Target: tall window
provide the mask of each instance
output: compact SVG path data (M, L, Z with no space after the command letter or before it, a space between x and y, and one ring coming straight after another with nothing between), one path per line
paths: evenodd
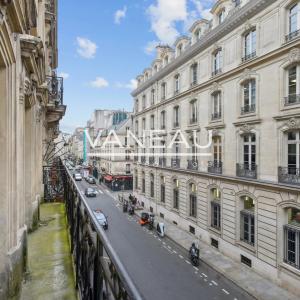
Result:
M137 113L139 110L139 101L140 100L136 99L136 109L135 107Z
M152 89L151 92L151 105L154 105L155 103L155 89Z
M222 72L222 49L218 49L214 54L213 59L213 72L212 74L213 76L218 74Z
M255 242L255 220L254 211L255 207L253 199L247 196L242 196L241 199L242 209L240 213L240 226L241 224L240 232L240 236L241 240L253 246L254 246Z
M139 127L138 129L139 125L138 120L136 120L135 125L135 134L137 137L139 133L139 129L138 131Z
M197 122L197 100L195 99L191 101L190 104L190 123L192 124Z
M177 51L177 56L181 55L183 48L182 44L181 43L179 46L178 44Z
M166 66L168 64L169 60L168 56L167 55L164 59L164 66Z
M201 36L201 29L200 28L196 30L194 34L195 40L195 41L199 41Z
M221 207L220 203L221 195L220 190L216 188L215 188L211 190L211 227L216 228L214 229L220 230L221 226Z
M151 115L150 120L150 126L151 130L154 130L155 125L154 124L154 115Z
M165 121L166 113L167 112L163 111L161 113L160 123L161 125L161 129L165 129L166 126Z
M142 172L142 193L145 193L145 174L146 173Z
M151 172L150 177L150 197L153 198L154 198L154 176Z
M222 105L221 92L219 91L217 92L215 92L212 96L212 120L216 120L221 118L222 114Z
M173 208L175 209L179 209L179 183L178 179L174 179L173 184Z
M179 93L180 87L180 76L178 73L176 76L175 74L174 81L174 90L175 94Z
M146 95L143 95L142 100L142 106L144 110L146 107Z
M244 59L246 60L255 56L256 54L256 29L253 29L253 30L247 33L244 38Z
M180 118L179 113L179 106L175 106L173 110L174 116L174 127L179 127L179 116Z
M295 208L289 208L286 210L287 218L287 223L284 227L284 262L289 264L294 267L298 269L300 269L300 210Z
M222 160L222 141L220 136L214 136L212 140L213 144L213 153L214 161L217 162L221 162Z
M138 189L138 174L136 169L135 174L135 189Z
M288 96L285 98L285 105L294 104L300 103L300 65L294 65L287 70L288 80L287 85L288 83L287 89Z
M293 33L297 31L298 30L299 20L299 3L296 4L290 8L289 13L289 33Z
M160 196L161 196L160 199L162 203L165 203L165 177L163 176L161 176L161 189L160 193L161 191Z
M252 79L243 84L243 106L241 110L241 113L244 114L248 113L255 112L256 108L256 83L255 79Z
M218 15L218 20L219 24L223 23L223 22L225 18L225 10L223 9Z
M146 129L146 121L144 117L142 120L142 128L144 132Z
M198 76L198 64L196 63L192 65L191 68L191 85L195 85L197 84Z
M288 173L291 174L299 174L299 169L297 173L297 171L300 167L300 131L299 130L295 131L288 132Z
M247 134L249 135L244 135L243 140L244 140L243 153L244 164L244 168L248 170L255 170L256 168L256 135L254 134Z
M165 82L161 84L161 98L162 100L166 99L167 87Z
M193 183L191 183L189 187L189 193L190 191L189 198L189 202L190 200L189 207L190 209L189 214L191 217L196 218L197 216L197 202L196 189L196 185Z

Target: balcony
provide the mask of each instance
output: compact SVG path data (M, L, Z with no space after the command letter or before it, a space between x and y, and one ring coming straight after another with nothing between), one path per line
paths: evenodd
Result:
M242 59L242 61L243 63L256 57L256 51L253 52L249 54L245 54L245 55Z
M49 104L54 106L57 107L60 105L63 105L63 79L62 77L52 76L47 76L46 79L48 90L49 100Z
M257 178L257 165L253 164L241 164L237 163L236 166L236 174L238 177L242 177L246 178L255 179Z
M215 160L213 161L208 161L208 171L209 173L222 174L222 161L219 161Z
M174 168L180 168L180 158L171 158L171 167Z
M149 165L154 165L155 163L155 157L149 157Z
M221 119L222 115L221 111L217 112L212 113L211 118L212 122L213 121Z
M197 85L197 79L193 80L191 83L191 87L193 87Z
M191 120L190 118L190 123L191 125L197 123L197 117L196 116L192 116Z
M284 106L287 106L300 104L300 95L298 94L292 94L286 97L284 97Z
M291 184L296 185L300 185L300 170L299 168L289 167L278 167L278 181L281 183Z
M159 166L164 167L166 166L166 158L164 157L159 157Z
M286 42L288 42L300 36L300 30L296 30L296 31L290 33L286 35L285 40L286 38Z
M244 105L241 109L241 114L243 115L251 113L254 113L256 110L256 106L255 104L252 104L248 105Z
M199 167L198 161L195 159L189 159L191 160L187 160L187 168L188 170L192 170L197 171Z
M179 90L175 90L174 92L174 96L178 95L180 92Z
M221 68L214 70L212 73L212 77L216 76L222 73L222 69Z

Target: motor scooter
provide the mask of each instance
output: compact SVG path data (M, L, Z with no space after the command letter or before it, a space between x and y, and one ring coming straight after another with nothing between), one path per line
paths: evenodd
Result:
M155 215L151 214L150 213L148 226L149 230L152 230L154 226L154 216Z
M127 212L128 210L128 205L127 201L124 201L123 206L123 212Z
M199 264L199 248L194 242L190 248L189 253L189 254L191 262L193 266L198 266Z
M134 215L134 206L132 205L130 205L128 211L129 215Z

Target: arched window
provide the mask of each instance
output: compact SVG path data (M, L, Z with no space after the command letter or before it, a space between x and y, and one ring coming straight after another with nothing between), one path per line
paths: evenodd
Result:
M214 52L213 57L213 69L212 76L218 75L218 74L222 72L222 48L220 48Z
M161 176L160 181L161 185L160 186L160 199L162 203L165 203L165 176Z
M241 201L240 222L240 240L253 246L254 246L255 242L255 214L254 216L255 209L255 205L254 201L251 197L247 196L242 196L240 201Z
M136 99L136 112L140 111L139 110L139 101L140 100Z
M196 196L197 189L196 185L194 183L190 183L189 186L189 216L195 218L197 217L197 194Z
M284 262L289 264L298 269L300 269L300 210L295 208L287 208L286 210L287 222L285 226L284 224Z
M195 40L195 41L199 41L201 36L201 29L200 28L196 30L194 34Z
M212 115L211 119L212 121L221 119L222 115L222 100L221 91L217 91L212 94L212 106L211 111L212 109Z
M210 190L211 206L211 227L216 228L214 229L220 230L221 228L221 203L220 205L221 194L220 190L218 188L214 188Z
M225 18L225 9L222 9L220 13L218 15L218 20L219 24L223 23L223 22Z
M241 109L241 114L245 114L252 113L256 111L256 80L254 79L250 79L252 80L247 80L247 81L243 83L243 105Z
M145 193L145 173L143 170L142 175L142 193Z
M183 50L183 45L181 44L179 44L177 48L177 56L181 55Z
M151 172L150 177L150 197L153 198L154 198L154 176Z
M297 65L293 65L288 68L286 72L287 76L287 97L285 97L285 103L284 101L285 106L296 104L300 104L300 66L299 64Z
M213 136L212 141L212 145L213 159L212 161L208 161L208 172L211 173L222 174L222 137L220 136Z
M178 210L179 208L179 181L178 179L174 179L173 182L173 208Z

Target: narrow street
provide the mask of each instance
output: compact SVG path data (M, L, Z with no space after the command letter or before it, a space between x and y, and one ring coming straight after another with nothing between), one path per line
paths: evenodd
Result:
M122 212L122 208L112 196L109 190L102 186L97 185L96 189L99 193L96 198L85 198L92 209L100 208L108 217L109 228L106 233L112 245L121 259L127 270L145 299L245 299L254 299L231 282L206 265L205 263L201 262L198 268L192 266L189 261L187 252L167 238L161 239L153 232L138 224L138 219L136 216L132 217L127 214ZM84 193L85 188L91 185L84 180L77 183L79 189Z

